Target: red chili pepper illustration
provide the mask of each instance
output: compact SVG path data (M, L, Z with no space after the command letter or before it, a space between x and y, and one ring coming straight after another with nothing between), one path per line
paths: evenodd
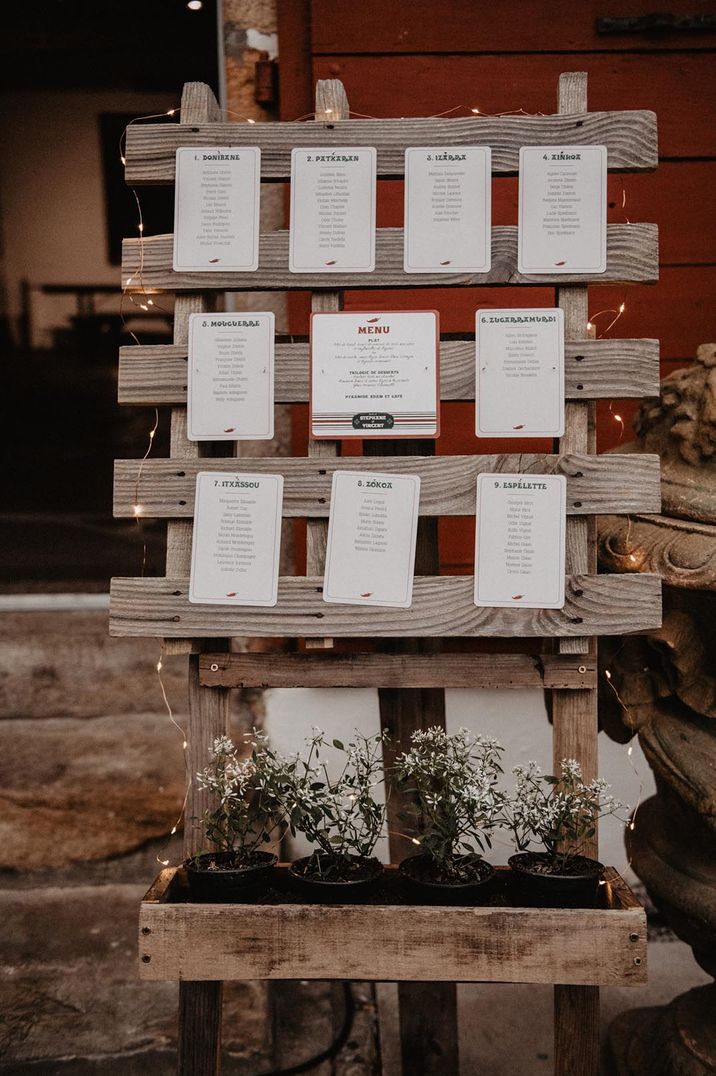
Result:
M524 424L514 425L513 428L515 430L519 430L523 428L524 428Z
M451 264L451 260L441 261L440 264L442 266L446 266L450 264Z
M232 427L230 428L225 428L223 432L234 432L236 428Z
M333 260L325 262L325 265L330 266L334 265L336 264L336 260Z
M564 260L556 262L555 261L555 266L562 266L566 264L566 261Z
M360 597L365 598L367 598L371 596L372 594L372 592L366 592L360 594Z
M215 264L219 262L220 260L220 258L212 258L214 259L210 259L209 264Z
M515 600L519 600L523 598L523 596L521 593L520 595L516 595L512 596L512 599Z
M233 597L237 596L236 592L229 592L225 595L229 597Z

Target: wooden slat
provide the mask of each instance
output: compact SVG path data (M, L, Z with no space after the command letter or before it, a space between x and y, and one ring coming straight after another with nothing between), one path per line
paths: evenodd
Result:
M394 654L376 653L340 654L301 654L275 653L265 654L207 653L200 656L200 684L209 687L240 688L296 688L300 687L520 689L527 688L588 688L596 683L596 666L591 660L575 656L512 654L440 653L431 654Z
M562 456L509 453L497 455L469 456L405 456L308 458L264 457L146 460L142 466L139 495L143 516L178 519L193 517L197 472L204 470L234 473L281 473L284 477L283 517L326 518L330 511L332 474L337 470L377 471L401 474L418 474L421 478L420 515L425 516L473 515L475 510L475 484L478 474L498 472L531 475L560 473L567 476L567 513L572 516L660 511L659 456L647 454L568 455ZM132 517L137 490L138 460L116 460L114 513L118 517ZM316 566L313 575L323 569Z
M571 283L654 283L658 278L658 228L653 223L607 225L607 268L605 273L577 274L520 274L517 270L517 226L501 226L492 228L492 269L486 273L440 273L406 274L403 267L403 229L378 228L376 239L376 269L370 273L291 273L288 269L288 231L263 233L260 238L258 271L252 272L173 272L172 267L173 235L161 235L123 240L122 271L124 279L139 280L141 242L143 246L142 279L143 287L174 291L199 290L250 290L405 288L430 287L477 287L481 285L565 285Z
M182 146L260 146L262 179L289 180L291 148L311 147L376 146L378 174L383 177L403 176L405 148L417 145L491 145L493 173L516 174L520 147L524 145L606 144L610 171L652 171L657 165L656 116L649 110L568 115L441 118L374 119L321 122L249 124L224 122L192 125L189 129L170 123L134 124L127 129L125 154L127 182L137 185L174 184L176 150Z
M659 395L659 342L652 339L630 340L604 339L567 342L565 348L565 393L568 400L643 398ZM187 404L187 348L175 345L123 346L120 351L118 398L120 404L141 405L166 405ZM473 401L475 397L475 339L458 340L446 339L440 344L440 393L442 401ZM309 386L309 344L303 343L277 343L275 359L275 400L277 404L307 402Z
M353 637L367 634L373 637L478 636L516 637L601 635L645 632L661 623L661 583L658 575L633 575L567 576L565 604L562 610L479 608L473 604L473 577L415 577L412 609L366 608L327 604L321 598L323 578L281 578L275 608L243 608L191 604L188 599L188 579L118 578L111 581L110 634L120 636L232 637L237 636Z
M142 980L209 979L333 979L551 983L641 985L646 981L646 927L643 909L623 908L615 891L607 888L613 906L600 909L534 909L507 907L440 907L401 905L200 904L173 902L143 904L140 912L139 967Z

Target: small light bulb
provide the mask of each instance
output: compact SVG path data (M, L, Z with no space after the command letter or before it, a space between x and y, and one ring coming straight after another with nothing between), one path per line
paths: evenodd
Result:
M474 114L480 114L480 112L479 108L472 108L471 111Z
M630 554L629 558L632 563L636 563L636 558L634 554Z
M148 306L144 303L140 303L140 308L146 311L147 309L148 311Z
M120 159L123 166L126 165L126 158L124 155L120 155Z
M414 844L419 846L422 843L417 838L413 837L411 839Z
M631 756L633 751L633 747L631 744L628 748L627 755L630 756Z
M605 675L608 680L611 680L611 674L609 670L607 669L605 669Z
M625 304L623 301L620 305L619 310L619 314L623 314L625 310Z
M192 11L200 11L203 6L202 0L188 0L187 4L187 8Z
M629 830L632 831L635 829L635 822L632 820L629 824Z
M614 413L614 420L620 423L624 422L620 414Z
M176 111L176 109L171 109L167 111L166 115L171 116L175 115Z
M153 300L149 299L147 299L147 305L150 306L154 305L153 302Z
M182 745L184 750L185 750L188 748L188 744L187 740L184 740Z
M593 327L592 323L593 322L589 321L587 323L587 331L591 331L591 330Z
M126 284L125 286L127 287L131 285L133 278L131 277L127 279Z
M164 866L168 866L170 861L167 859L165 860L161 860L160 858L159 863Z
M140 516L142 512L142 505L138 504L134 504L133 507L133 511L135 516Z
M149 432L149 439L152 440L154 438L156 431L157 430L153 429Z
M177 831L177 827L176 825L171 829L170 834L170 836L175 835Z
M255 119L251 118L247 118L247 122L250 124L254 124L256 123Z
M139 232L143 232L144 228L144 225L141 221L138 225L138 228Z
M156 666L156 672L160 672L163 666L162 665L162 661L163 660L159 659Z

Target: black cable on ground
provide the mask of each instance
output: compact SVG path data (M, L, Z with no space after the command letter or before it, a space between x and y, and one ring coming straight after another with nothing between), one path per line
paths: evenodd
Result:
M355 1005L350 982L343 982L344 1000L344 1014L341 1028L329 1046L320 1053L304 1061L284 1068L265 1071L256 1076L295 1076L309 1071L323 1062L336 1056L346 1043L352 1030L355 1012Z

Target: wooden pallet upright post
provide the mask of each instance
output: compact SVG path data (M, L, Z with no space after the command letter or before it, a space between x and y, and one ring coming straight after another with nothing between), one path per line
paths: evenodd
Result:
M189 703L186 733L187 771L189 784L184 814L183 849L185 858L195 854L204 844L198 821L208 805L206 792L197 787L195 776L206 764L214 739L228 730L229 692L224 688L205 689L199 683L197 650L201 647L186 639L169 639L164 642L163 653L190 653L188 695ZM180 982L179 987L179 1003L177 1069L179 1076L214 1076L220 1071L221 1027L223 985L221 981L207 982ZM179 123L192 126L220 120L219 106L209 87L201 83L189 83L183 88ZM184 520L168 523L166 577L183 578L189 573L192 537L192 523ZM174 312L174 344L188 347L189 319L191 314L207 312L214 304L204 292L176 296ZM198 458L207 447L187 438L187 407L174 407L171 414L171 456L179 460Z
M597 1076L599 1063L599 988L591 986L572 986L556 984L554 988L554 1026L555 1076ZM553 768L557 774L562 758L574 758L581 764L585 782L598 775L597 686L587 689L554 691L552 699L553 734ZM596 536L596 518L592 516L571 517L567 524L566 570L571 573L588 575L597 571ZM595 404L569 401L565 406L565 432L560 441L560 453L596 453ZM557 304L564 312L565 341L583 341L588 337L588 286L571 286L557 288ZM560 74L558 94L558 114L587 113L587 72L571 72ZM596 664L596 638L576 637L557 640L558 653L585 654ZM596 857L598 850L597 834L584 848L584 854Z

